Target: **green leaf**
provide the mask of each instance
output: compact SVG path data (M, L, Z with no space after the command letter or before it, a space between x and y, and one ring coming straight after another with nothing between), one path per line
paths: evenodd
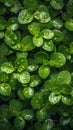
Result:
M23 90L24 89L20 88L17 90L17 94L19 98L19 99L24 100L25 100L24 93L23 95Z
M1 71L6 73L9 74L13 73L14 69L13 65L9 62L4 62L1 66Z
M63 27L63 21L59 18L55 18L55 19L51 21L54 28L59 29Z
M33 14L32 16L31 12L29 12L29 11L25 9L26 10L22 10L19 12L18 19L19 23L22 24L27 24L31 22L32 22L33 18Z
M42 47L44 50L49 52L53 51L55 46L54 45L53 41L51 40L44 40L44 43Z
M5 56L0 54L0 66L5 62L7 62L7 58Z
M50 74L50 70L49 66L47 66L41 65L39 68L38 72L40 77L43 79L47 78Z
M15 31L18 30L19 26L18 19L15 17L13 17L9 19L6 26L6 29L9 30Z
M28 65L28 62L26 58L22 56L22 57L16 59L15 62L15 67L18 72L21 72L27 69Z
M8 1L10 0L6 0L5 3L6 8L7 7L11 7L14 3L14 0Z
M73 43L72 41L69 45L69 53L72 54L73 54Z
M72 10L73 4L73 0L69 0L67 3L66 9L69 14L73 16L73 8Z
M41 27L40 23L36 22L33 22L29 24L28 27L29 32L33 35L38 36L40 32L40 27Z
M34 46L39 47L43 45L43 38L40 36L36 36L38 37L34 36L33 38L33 42Z
M2 122L6 117L6 119L10 119L11 116L9 112L9 106L5 104L1 104L3 105L0 105L0 122Z
M19 116L15 118L14 121L14 128L17 130L22 130L25 126L25 120L21 117Z
M8 82L9 77L8 74L7 74L4 72L0 72L0 83L4 82Z
M61 98L61 95L56 95L55 93L51 93L49 96L49 102L52 104L58 104L56 103L60 102Z
M69 31L73 31L73 19L70 19L65 22L65 26Z
M38 1L36 0L32 1L34 0L30 0L26 1L28 0L24 0L22 1L25 8L30 10L31 11L35 11L37 9L38 5Z
M39 93L35 93L31 100L31 104L34 109L39 109L43 107L44 105L44 98L42 94L43 93L37 92Z
M70 117L66 118L65 117L61 117L60 122L60 124L64 126L68 125L71 119Z
M38 68L39 67L37 63L34 62L34 59L29 58L31 59L28 60L28 64L27 71L30 72L35 72Z
M21 114L23 118L24 119L29 121L33 119L34 115L33 110L29 109L24 109Z
M34 49L35 47L33 44L33 40L31 35L28 35L24 37L23 38L20 44L20 50L25 51L23 52L27 51L30 51Z
M62 101L65 105L69 106L73 105L73 97L69 96L62 96Z
M42 130L51 130L53 128L54 124L52 120L51 119L47 119L47 121L46 119L42 127Z
M19 86L20 85L18 81L15 79L14 74L12 74L9 79L9 83L11 87L11 88L13 91L17 90L17 89Z
M32 97L34 94L34 89L29 87L27 87L23 89L23 93L24 97L28 98L28 99Z
M65 84L69 85L71 82L71 76L70 72L69 72L65 70L61 70L63 71L59 72L57 79L58 83L61 84Z
M60 45L58 49L58 51L62 53L67 57L69 53L69 48L65 45Z
M9 103L9 110L12 116L19 116L19 115L21 111L23 106L21 102L20 101L15 99L11 99Z
M49 12L45 5L40 5L38 9L36 10L34 14L34 18L38 20L42 23L48 23L51 19Z
M44 121L47 117L47 111L43 110L45 109L41 109L37 111L36 114L37 119L39 122Z
M56 52L57 53L53 53L50 58L49 63L50 66L52 67L56 67L57 68L61 67L66 63L66 59L64 55L62 53Z
M41 84L41 78L37 75L32 75L30 81L29 86L31 87L35 87Z
M4 38L4 32L2 31L0 31L0 39Z
M62 42L64 38L64 36L63 32L60 31L55 29L54 31L53 29L54 35L55 33L53 40L55 42Z
M20 83L24 84L28 84L30 81L30 73L26 71L23 72L19 74L20 73L15 73L14 75L15 79L17 79Z
M16 45L20 42L20 38L21 36L20 32L16 31L18 32L14 32L10 30L7 30L5 34L5 42L10 48L14 49Z
M36 52L35 56L34 54L35 62L38 64L42 64L45 59L47 59L48 61L49 57L49 56L47 52L43 51L38 51L40 52Z
M10 96L11 94L11 86L7 83L1 83L0 86L0 94L4 96Z
M62 19L66 21L72 18L71 13L70 14L67 12L63 12L62 15Z
M7 56L13 53L13 50L8 47L5 43L1 43L3 44L0 44L0 54L3 56Z
M54 32L53 31L48 29L45 29L41 31L41 34L44 39L52 39L54 36Z
M11 12L16 14L20 11L21 7L21 4L19 0L15 0L13 5L10 9Z
M53 8L57 10L61 10L62 9L64 5L63 0L51 0L50 3L50 4Z
M4 17L2 16L0 16L0 30L4 30L6 26L6 21Z

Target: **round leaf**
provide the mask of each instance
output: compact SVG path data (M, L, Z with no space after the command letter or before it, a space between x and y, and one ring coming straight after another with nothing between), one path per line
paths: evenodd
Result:
M65 70L61 71L58 75L58 79L57 77L58 83L62 84L66 84L69 85L71 81L71 76L70 72L69 72Z
M61 99L61 95L55 95L55 93L51 93L49 96L49 100L51 104L57 104Z
M32 15L30 11L29 13L29 11L25 9L26 10L21 10L21 12L19 12L18 19L19 23L22 24L26 24L30 23L33 19L33 15Z
M41 66L40 66L38 71L39 75L42 79L44 79L48 77L50 73L50 69L49 66L45 66L43 65Z

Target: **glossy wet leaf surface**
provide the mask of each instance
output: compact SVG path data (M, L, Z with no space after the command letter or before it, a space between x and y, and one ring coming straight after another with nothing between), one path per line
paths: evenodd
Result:
M58 130L73 130L73 0L0 0L0 130Z

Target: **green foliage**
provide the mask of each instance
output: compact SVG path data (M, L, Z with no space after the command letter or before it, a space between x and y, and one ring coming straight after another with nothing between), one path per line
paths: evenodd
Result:
M12 64L8 62L4 62L1 66L1 71L7 73L7 74L11 74L14 70L14 68Z
M31 104L34 109L40 109L42 106L43 108L43 106L45 102L44 103L44 98L42 94L43 93L37 92L39 93L35 93L31 100Z
M35 35L33 38L33 42L34 46L38 47L42 46L43 42L43 38L39 36L36 37Z
M0 0L0 130L58 130L73 130L73 0Z
M0 86L0 94L4 96L10 96L11 94L11 88L9 84L5 83L1 83Z
M41 66L40 66L38 71L39 75L42 79L44 79L48 77L50 73L50 69L49 66L45 66L43 65Z
M34 116L34 114L33 110L28 109L24 109L21 114L21 117L22 115L23 119L28 120L32 120Z
M57 77L58 83L62 84L66 84L69 85L71 81L71 75L68 71L65 70L61 71L58 75L58 79Z
M26 24L30 23L33 19L33 15L27 10L23 10L19 13L18 18L18 20L20 24Z
M72 10L73 4L73 0L69 0L67 4L66 9L70 16L71 14L73 17L73 8Z
M42 108L43 109L38 110L36 113L36 117L39 122L40 122L44 121L47 117L48 116L47 113L48 115L47 111Z
M19 116L15 118L14 123L14 129L18 130L22 130L25 126L25 120L21 117Z
M31 98L34 94L34 89L29 87L27 87L23 89L23 95L27 98Z
M51 18L47 7L44 5L40 5L38 9L36 10L34 14L34 18L42 23L48 23L49 22Z
M44 50L49 52L53 51L55 47L54 48L54 44L52 40L44 40L44 43L42 47Z
M17 79L20 83L24 84L28 84L30 80L30 76L29 72L25 71L21 73L14 73L14 78Z
M18 116L19 115L21 111L23 106L21 102L15 99L12 99L9 103L9 110L12 116Z
M54 125L52 120L51 119L47 119L47 121L46 119L42 127L42 130L44 130L48 129L48 130L52 129L53 125Z
M39 35L41 26L40 23L36 22L33 22L28 25L28 29L31 34L35 36L38 36Z
M54 53L53 52L50 58L49 63L49 64L51 67L55 67L58 68L63 66L66 62L66 58L62 53L58 52Z
M54 36L54 32L48 29L43 29L45 30L42 30L41 34L44 39L52 39Z
M55 95L55 93L51 93L49 96L49 100L51 104L55 104L59 102L61 98L61 95Z
M51 0L50 3L50 4L53 8L57 10L61 10L62 9L64 5L63 0Z
M73 31L73 19L70 19L66 21L65 26L69 31Z

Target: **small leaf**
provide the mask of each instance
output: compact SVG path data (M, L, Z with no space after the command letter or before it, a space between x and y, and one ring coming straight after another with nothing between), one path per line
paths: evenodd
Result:
M39 68L38 72L40 77L43 79L47 78L50 74L50 70L49 66L47 66L41 65Z
M25 9L26 10L21 10L21 12L19 12L18 19L19 23L22 24L27 24L31 22L32 22L33 18L33 14L32 16L31 12L29 12L29 11Z
M9 106L9 110L12 116L18 116L19 115L21 111L23 106L21 102L19 100L13 99L11 101L10 99Z
M69 105L73 105L73 97L69 96L70 97L66 96L62 96L62 102L66 105L71 106Z
M56 67L57 68L61 67L66 63L66 59L64 55L62 53L56 52L52 54L49 61L49 65L52 67Z
M29 32L33 35L38 36L40 32L40 23L36 22L33 22L29 24L28 27Z
M19 116L15 118L14 121L14 128L17 130L22 130L25 126L25 120L21 117Z
M29 109L24 109L21 114L23 118L24 119L29 121L33 119L34 115L33 110Z
M51 0L50 3L51 6L56 10L61 10L62 9L64 5L63 0Z
M34 18L38 20L42 23L48 23L51 19L50 15L48 11L48 10L45 5L40 5L36 12L34 14Z
M15 73L14 75L15 79L17 79L20 83L25 84L29 83L30 81L30 76L29 72L25 71L23 71L23 72L19 74L20 73Z
M1 71L7 73L7 74L11 74L14 70L14 69L13 65L9 62L4 62L1 66Z
M54 124L52 120L51 119L47 119L47 121L46 119L42 127L42 130L51 130L53 128Z
M39 47L43 45L43 38L39 36L36 37L35 35L33 38L33 42L34 46Z
M30 98L34 95L34 89L29 87L27 87L23 89L23 94L25 97L29 99Z
M0 94L4 96L10 96L11 94L11 86L7 83L1 83L0 86Z
M55 93L51 93L49 96L49 100L51 104L57 104L61 99L61 95L55 95Z
M69 85L71 81L71 76L70 72L69 72L65 70L61 71L58 75L58 78L57 79L58 83L62 84L66 84Z
M48 29L43 29L41 32L42 37L45 39L52 39L54 36L54 32L52 30Z

